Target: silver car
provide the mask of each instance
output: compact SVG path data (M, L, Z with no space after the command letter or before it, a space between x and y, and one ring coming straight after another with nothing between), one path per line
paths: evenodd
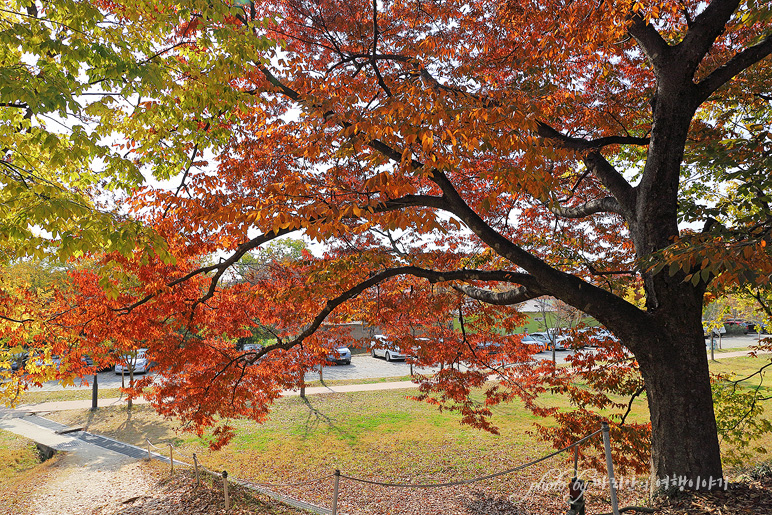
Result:
M114 370L115 374L129 373L132 368L134 373L146 373L150 367L150 363L146 356L147 349L138 349L135 356L128 354L123 356L121 360L115 365Z
M385 360L390 362L394 360L404 360L409 356L399 351L388 347L393 347L393 344L389 338L384 335L374 335L373 340L371 343L371 357L383 357Z
M349 348L345 346L341 346L336 348L334 352L326 356L327 361L337 363L335 364L351 365L351 352Z

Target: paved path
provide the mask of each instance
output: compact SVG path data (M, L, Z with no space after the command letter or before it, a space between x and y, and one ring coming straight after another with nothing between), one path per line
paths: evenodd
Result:
M313 395L333 393L342 393L417 388L418 384L408 381L397 381L366 384L312 387L306 388L306 395ZM21 405L15 409L21 413L40 413L91 408L92 400L73 400L71 401L58 401ZM98 403L99 407L126 406L126 397L121 398L99 399ZM296 396L300 394L298 390L283 391L283 396ZM147 404L146 400L142 398L134 398L133 404ZM0 407L0 417L4 409Z

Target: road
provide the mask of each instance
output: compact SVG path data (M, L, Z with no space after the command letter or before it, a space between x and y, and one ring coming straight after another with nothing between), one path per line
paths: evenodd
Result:
M352 355L352 363L348 365L332 365L323 367L322 374L324 380L349 380L372 379L388 377L397 377L410 375L410 365L404 362L387 362L382 359L373 358L368 354ZM749 347L757 342L757 335L722 337L721 348L726 349L740 349ZM91 388L90 384L91 378L86 378L89 384L85 385L76 380L75 386L63 387L57 382L53 381L45 383L40 387L31 387L29 391L56 391L68 389ZM121 388L121 376L110 372L98 373L98 382L99 388ZM566 356L570 355L573 351L556 351L556 358L559 363L565 361ZM551 352L544 351L534 356L537 360L551 359ZM306 381L319 381L319 372L312 372L306 375ZM414 367L414 372L425 374L435 372L439 368L426 369Z

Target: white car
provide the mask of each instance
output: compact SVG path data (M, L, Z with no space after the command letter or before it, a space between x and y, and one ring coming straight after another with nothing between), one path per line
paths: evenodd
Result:
M132 367L134 373L146 373L150 367L150 363L146 356L147 349L140 349L136 351L136 355L132 356L128 354L123 356L119 362L115 365L114 370L115 374L129 373Z
M393 347L393 343L384 335L374 335L373 340L371 343L371 357L382 357L387 361L400 360L404 360L409 356L399 351L388 347Z

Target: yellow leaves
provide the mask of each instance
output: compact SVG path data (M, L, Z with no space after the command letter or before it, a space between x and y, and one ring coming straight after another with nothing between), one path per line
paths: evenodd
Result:
M427 152L431 150L434 144L434 137L432 131L426 131L421 134L421 141L422 147L424 152Z

